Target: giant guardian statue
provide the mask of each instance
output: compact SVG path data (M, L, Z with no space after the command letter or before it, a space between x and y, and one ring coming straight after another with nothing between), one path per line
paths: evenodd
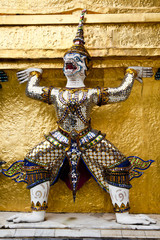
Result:
M128 67L123 80L120 86L115 88L103 88L99 87L93 88L89 88L85 87L84 81L92 66L91 56L84 47L83 26L85 9L83 10L80 19L76 36L73 41L73 46L64 54L64 63L63 72L67 79L66 87L61 88L40 86L39 84L43 70L36 68L30 68L18 73L18 80L22 83L27 81L26 94L29 97L54 106L56 110L57 118L57 129L53 130L45 136L45 140L36 146L25 156L24 160L16 162L6 170L3 170L3 174L14 179L17 182L26 182L31 195L31 205L32 213L25 213L12 216L8 221L19 222L38 222L44 220L50 186L54 184L60 176L66 175L69 180L73 195L74 202L76 198L76 192L80 187L81 177L86 171L92 175L95 180L105 191L109 192L113 205L117 222L123 224L146 224L155 223L155 221L144 215L130 215L129 212L130 207L129 202L129 191L131 187L130 181L135 177L139 177L143 174L138 170L145 170L152 164L152 160L145 161L135 156L127 157L122 153L110 142L105 138L105 134L96 129L92 128L90 115L92 109L95 105L99 106L121 102L126 100L130 94L135 80L142 81L142 77L153 77L152 68L140 67Z

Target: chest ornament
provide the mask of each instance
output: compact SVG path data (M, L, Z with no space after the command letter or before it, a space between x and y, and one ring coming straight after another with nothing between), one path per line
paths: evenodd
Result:
M72 89L68 90L64 89L61 89L59 93L59 100L65 107L64 112L61 118L57 123L62 123L69 113L73 114L71 115L76 115L83 123L88 124L89 122L89 120L84 117L82 113L81 108L82 104L87 100L88 90L89 89L80 89L82 90L76 89ZM65 94L67 90L67 93L65 97L64 96L64 92ZM81 99L80 96L80 95L82 95Z

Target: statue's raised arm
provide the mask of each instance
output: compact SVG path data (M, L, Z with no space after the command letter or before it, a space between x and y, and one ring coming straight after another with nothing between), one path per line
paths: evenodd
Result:
M28 82L27 84L26 91L26 95L31 98L45 102L49 104L53 103L54 101L54 94L55 88L51 87L38 86L42 75L43 70L38 68L28 68L28 69L21 71L17 73L17 77L20 83Z
M151 67L143 67L134 66L127 68L126 73L124 77L122 82L119 87L111 88L101 88L99 94L99 105L104 105L110 103L115 103L119 102L124 101L128 98L130 94L135 80L138 80L141 84L142 82L142 78L146 78L151 77L153 76L153 72Z

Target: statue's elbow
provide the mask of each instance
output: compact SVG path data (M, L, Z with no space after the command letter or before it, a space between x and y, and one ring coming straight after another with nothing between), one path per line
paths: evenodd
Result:
M121 101L125 101L129 98L131 91L129 90L124 91L122 92L122 96L123 100Z
M27 97L31 97L32 94L30 93L33 93L29 90L28 86L25 91L25 93Z
M124 96L122 101L125 101L129 98L129 94L128 94Z

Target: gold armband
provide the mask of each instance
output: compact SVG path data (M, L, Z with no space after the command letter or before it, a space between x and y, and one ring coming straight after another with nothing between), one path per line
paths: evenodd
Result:
M129 69L126 69L126 75L127 73L134 74L135 78L137 75L137 71L131 68L127 68Z
M98 103L97 105L99 106L107 104L108 100L109 100L108 95L108 89L106 88L100 88L98 87L97 89Z
M42 89L43 93L41 95L43 99L43 101L49 104L53 103L51 101L51 92L53 88L54 87L45 87Z
M36 71L32 71L31 73L30 71L30 75L33 76L37 76L38 79L41 75L41 73Z

